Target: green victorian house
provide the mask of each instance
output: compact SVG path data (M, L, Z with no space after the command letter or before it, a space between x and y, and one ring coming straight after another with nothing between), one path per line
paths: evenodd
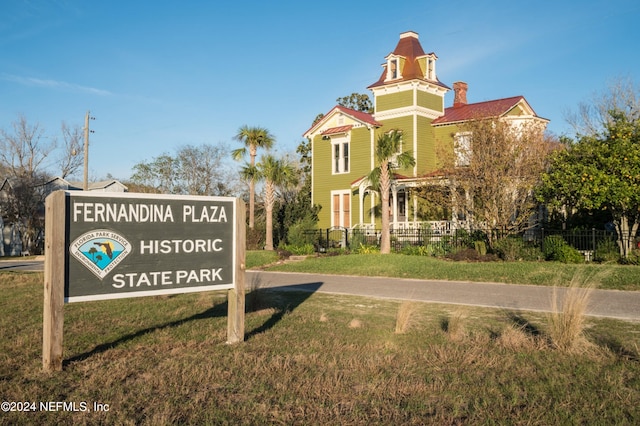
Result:
M460 131L460 125L471 119L494 117L509 120L536 120L546 126L548 120L540 118L522 96L475 103L467 103L467 83L453 82L454 98L453 106L445 108L445 94L452 89L439 80L436 65L438 58L435 53L425 53L420 43L418 34L412 31L401 34L397 46L384 60L381 77L369 87L373 95L374 113L370 114L339 106L335 107L303 134L312 142L312 203L322 206L319 216L318 228L377 229L380 225L380 198L372 188L367 176L375 166L375 142L380 134L394 130L402 131L402 151L410 151L417 162L411 170L394 170L390 201L391 227L396 230L418 228L428 221L431 228L446 233L465 226L464 215L456 214L437 220L420 216L418 191L413 190L428 183L446 182L446 177L440 173L441 163L438 158L443 149L454 150L454 146L463 146L468 135ZM465 158L458 153L457 165L464 165Z

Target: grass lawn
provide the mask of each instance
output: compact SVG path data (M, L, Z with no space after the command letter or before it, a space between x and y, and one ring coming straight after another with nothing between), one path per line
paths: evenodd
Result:
M246 341L236 345L226 345L226 293L214 292L65 304L64 371L50 374L42 372L42 274L0 273L0 393L3 401L37 402L37 412L0 412L0 425L29 424L389 424L640 424L640 323L588 318L584 340L569 353L550 345L546 317L542 314L430 304L375 300L360 297L259 290L247 299ZM40 401L57 411L41 411ZM100 404L109 411L94 411L94 403Z
M517 284L548 285L565 286L577 272L586 270L595 272L598 277L598 288L636 291L640 291L640 267L631 265L603 264L565 264L554 262L458 262L425 256L413 256L398 254L381 255L377 254L352 254L339 256L312 256L301 262L272 265L268 270L277 271L371 276L384 276L406 278L471 281L482 282L497 282ZM265 255L259 252L249 252L248 257Z

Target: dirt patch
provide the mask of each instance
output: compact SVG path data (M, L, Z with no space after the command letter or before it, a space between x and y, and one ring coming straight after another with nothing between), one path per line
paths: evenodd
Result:
M478 251L474 249L469 248L453 253L447 254L446 258L456 261L482 262L487 262L498 261L499 259L495 254L489 254L481 255Z

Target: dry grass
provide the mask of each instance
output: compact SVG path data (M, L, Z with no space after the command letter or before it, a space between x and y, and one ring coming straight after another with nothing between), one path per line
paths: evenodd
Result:
M418 306L416 302L410 300L406 300L399 305L398 310L396 315L395 334L403 334L407 332L415 322L415 316Z
M466 328L465 330L466 322L466 315L463 309L459 308L449 316L442 321L441 324L442 329L452 341L458 341L464 338L466 334Z
M349 323L348 327L352 329L361 328L365 327L364 326L364 324L362 320L355 318L349 322Z
M246 342L226 346L226 302L224 293L209 293L70 304L65 306L65 370L49 375L41 370L42 284L37 280L15 281L0 273L0 334L0 395L8 401L36 401L99 402L109 404L109 412L70 412L0 413L0 424L348 424L352 425L391 424L414 425L469 424L636 424L640 416L640 362L638 358L640 324L612 320L588 319L589 337L600 336L598 341L610 348L597 354L565 353L541 344L546 338L544 315L466 307L453 312L448 305L415 303L410 327L402 334L394 333L401 302L337 295L266 291L260 288L263 308L246 314ZM364 327L348 328L354 318Z
M544 340L535 335L531 334L524 325L512 324L505 327L499 334L496 339L498 345L504 348L516 351L527 350L527 351L536 350L542 350L546 347Z
M555 287L552 294L551 307L551 313L547 315L548 333L552 346L562 351L571 352L586 350L589 346L584 334L586 323L586 313L592 291L596 286L600 276L595 273L575 273L568 287L562 289L563 295L559 294L561 290Z

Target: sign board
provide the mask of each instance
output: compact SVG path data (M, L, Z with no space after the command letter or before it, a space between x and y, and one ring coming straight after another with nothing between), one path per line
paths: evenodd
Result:
M68 278L65 285L65 302L70 302L226 289L233 288L235 268L236 220L235 198L223 197L164 196L126 193L116 196L107 193L100 195L70 190L67 194L66 217L68 256Z
M229 289L229 343L237 342L244 339L244 291L245 219L244 202L235 198L123 193L94 193L75 191L57 191L47 197L45 219L45 280L44 357L45 369L52 364L52 344L46 340L60 341L59 349L61 357L62 303Z

